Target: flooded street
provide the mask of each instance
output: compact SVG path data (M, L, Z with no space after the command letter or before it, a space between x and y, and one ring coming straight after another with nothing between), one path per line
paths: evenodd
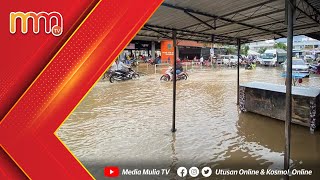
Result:
M154 67L144 68L140 67L137 71L146 73L139 80L111 83L107 80L100 80L91 91L60 128L57 134L61 139L96 179L104 179L103 168L108 165L126 166L132 168L153 166L172 169L169 178L173 179L178 178L175 169L181 166L189 167L194 166L202 167L207 166L214 168L253 168L257 169L266 168L272 168L279 169L283 167L284 137L284 122L255 114L251 113L241 113L236 105L237 99L237 72L235 68L195 69L188 72L190 77L187 81L177 81L177 98L176 125L177 131L175 135L171 133L172 113L172 82L160 82L161 73L154 73ZM320 165L320 132L311 135L307 127L292 125L292 144L291 156L293 167L310 169ZM245 70L241 67L240 78L240 83L255 81L280 84L284 84L284 79L280 77L281 69L264 67L258 67L254 70ZM304 79L303 86L311 86L320 88L320 77L312 75L309 79ZM217 176L211 178L224 179L238 179L234 176ZM265 176L258 179L281 179L283 176ZM291 179L319 179L315 177L295 176ZM241 177L247 179L255 179L259 177ZM319 170L313 174L320 175ZM143 179L138 176L132 178Z

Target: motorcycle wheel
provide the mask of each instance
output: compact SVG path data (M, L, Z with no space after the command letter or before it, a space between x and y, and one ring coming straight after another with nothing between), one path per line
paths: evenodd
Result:
M183 74L181 75L181 79L186 80L188 79L187 75Z
M134 73L132 77L135 78L140 78L140 75L138 73Z
M114 75L111 75L109 79L110 83L113 83L115 80Z
M110 72L106 72L106 74L105 72L102 78L102 80L103 80L110 77L111 73Z
M163 75L162 77L161 75L160 81L169 81L170 79L170 77L169 79L167 75Z

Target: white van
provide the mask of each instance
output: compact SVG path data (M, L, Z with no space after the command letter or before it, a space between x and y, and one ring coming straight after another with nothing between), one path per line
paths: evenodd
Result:
M223 64L228 65L232 64L236 65L238 62L238 56L236 55L221 55L220 58L217 58L222 61Z
M285 50L281 49L268 49L270 50L266 50L261 56L260 59L260 63L264 65L275 66L281 64L286 61L287 57L287 52Z

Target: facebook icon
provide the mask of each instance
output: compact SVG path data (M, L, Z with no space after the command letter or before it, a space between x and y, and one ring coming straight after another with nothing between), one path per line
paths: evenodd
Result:
M187 174L187 169L184 167L179 167L177 170L177 172L178 176L183 177L185 177Z

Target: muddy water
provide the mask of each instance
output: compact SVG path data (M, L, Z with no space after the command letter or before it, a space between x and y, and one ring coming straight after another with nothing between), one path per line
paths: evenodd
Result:
M172 169L169 178L173 179L177 178L175 169L181 166L196 166L201 167L208 166L214 168L252 168L256 169L267 168L283 168L284 136L284 123L280 121L250 113L240 113L236 105L236 95L237 73L235 69L226 68L206 69L196 69L189 71L190 78L186 81L177 81L177 102L176 123L177 131L175 135L170 132L172 117L172 83L164 83L159 81L160 73L154 74L154 68L140 68L138 71L147 73L138 80L110 84L107 80L100 80L60 129L58 135L81 162L86 166L93 176L99 179L104 179L103 170L104 166L109 165L127 166L132 169L148 166ZM307 127L292 125L292 167L297 168L303 168L307 169L314 168L320 164L320 134L318 130L315 135L311 135ZM280 77L281 70L274 68L258 68L254 70L240 70L241 82L259 81L280 84L284 84L284 79ZM320 87L320 77L313 76L303 82L303 86ZM315 176L293 176L293 179L319 179L319 168ZM215 176L219 179L240 179L235 176ZM279 179L282 176L264 176L258 179ZM245 179L257 179L255 176L241 177ZM141 179L141 175L133 178ZM144 177L148 180L152 177Z

